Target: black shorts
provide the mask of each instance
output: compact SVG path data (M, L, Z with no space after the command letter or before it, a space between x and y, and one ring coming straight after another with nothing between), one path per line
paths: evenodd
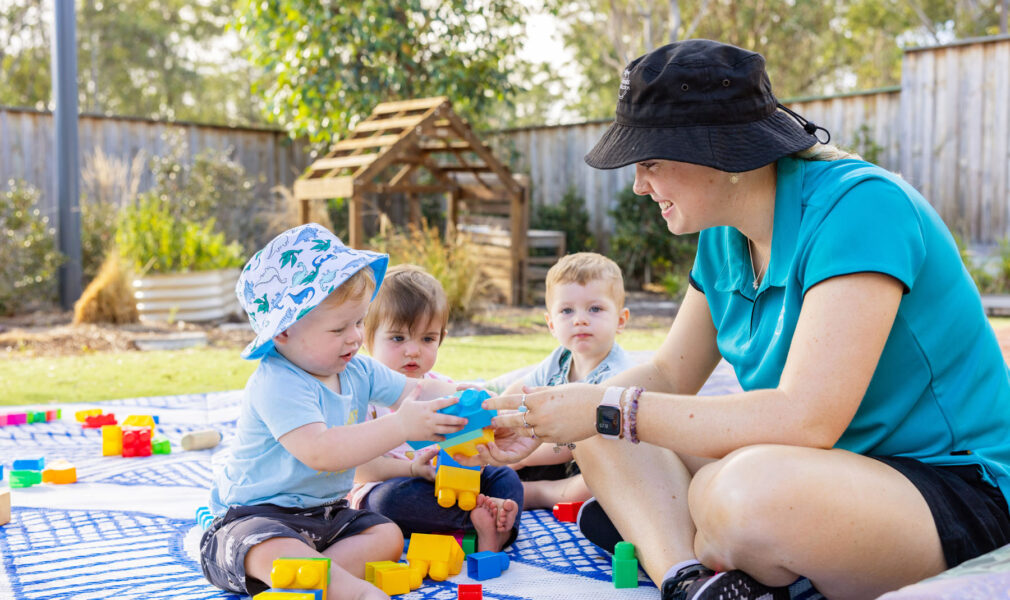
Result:
M940 539L944 557L949 568L1010 543L1010 512L1005 498L1000 489L986 482L982 476L982 467L976 465L948 466L930 465L911 458L871 456L898 471L913 483L925 499L931 511Z
M573 460L565 463L557 464L531 466L520 469L516 471L521 481L562 480L580 474L581 472L576 462Z
M244 561L250 548L268 539L287 537L299 539L321 552L338 541L358 534L376 525L393 522L382 516L369 511L350 509L345 498L334 503L312 508L298 508L282 507L269 504L233 507L222 517L215 519L202 536L200 548L202 569L209 582L222 589L252 596L270 588L268 584L245 574Z

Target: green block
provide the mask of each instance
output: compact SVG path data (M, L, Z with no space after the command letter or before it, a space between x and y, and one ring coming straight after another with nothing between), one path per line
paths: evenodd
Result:
M26 423L35 423L46 422L46 415L45 411L27 411L26 414Z
M612 559L612 575L614 587L619 589L624 588L638 588L638 562L635 556L635 550L633 544L626 542L620 542L616 545L614 555Z
M475 552L476 552L476 532L471 531L465 533L462 540L462 548L466 556Z
M42 476L41 471L19 470L12 470L10 473L10 479L9 484L11 488L22 488L29 487L36 484L40 484L42 480Z
M159 435L152 439L152 454L171 454L170 442L167 437Z

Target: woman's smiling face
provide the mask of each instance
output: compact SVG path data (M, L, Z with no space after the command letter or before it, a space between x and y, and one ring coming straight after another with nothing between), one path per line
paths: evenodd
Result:
M675 234L693 233L709 227L726 224L718 219L717 208L723 204L718 199L727 197L731 194L729 174L709 167L687 163L656 159L651 159L637 163L633 191L639 195L649 195L658 204L661 216L666 221L668 229Z

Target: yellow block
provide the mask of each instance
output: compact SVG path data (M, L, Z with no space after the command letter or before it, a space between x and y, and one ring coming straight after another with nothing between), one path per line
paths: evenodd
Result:
M458 454L462 454L466 456L474 456L478 454L476 446L480 444L486 445L494 440L493 430L489 427L482 429L482 435L472 440L443 449L451 456Z
M394 564L375 569L375 585L389 596L407 593L411 592L410 581L411 574L408 565L400 563L392 563Z
M375 574L377 570L388 568L398 565L399 563L391 561L376 561L366 563L365 579L367 582L374 583L375 579Z
M271 589L253 596L253 600L316 600L316 594L311 592L296 590L275 590Z
M102 456L122 456L122 427L118 425L102 425Z
M271 585L275 588L298 589L302 590L313 589L322 590L322 600L326 600L326 592L329 580L330 558L279 558L274 560L271 575Z
M465 511L474 510L480 487L480 471L441 465L437 469L434 489L438 504L446 509L458 503L460 509Z
M91 409L87 410L75 411L75 418L77 422L83 423L87 416L98 416L102 414L102 409Z
M153 437L155 425L153 417L148 415L130 415L120 424L124 426L145 427L149 427Z
M463 550L453 536L433 534L422 534L416 533L412 535L407 554L411 569L417 569L436 581L442 581L453 575L460 574L464 557Z

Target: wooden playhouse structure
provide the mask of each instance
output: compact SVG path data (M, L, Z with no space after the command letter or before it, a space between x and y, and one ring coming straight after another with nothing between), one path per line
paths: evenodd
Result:
M529 230L529 191L526 177L513 175L453 110L447 97L436 97L378 104L367 118L356 125L345 138L332 143L329 153L313 162L294 184L294 197L300 204L301 222L308 222L310 203L316 199L346 198L349 212L349 246L360 247L366 242L366 217L376 217L374 197L386 195L407 203L408 222L421 224L421 195L444 195L447 218L447 236L459 230L468 234L470 251L476 253L483 272L502 300L515 305L530 299L530 280L542 282L546 269L565 253L563 232ZM549 256L533 258L535 265L529 266L531 248L547 248Z

